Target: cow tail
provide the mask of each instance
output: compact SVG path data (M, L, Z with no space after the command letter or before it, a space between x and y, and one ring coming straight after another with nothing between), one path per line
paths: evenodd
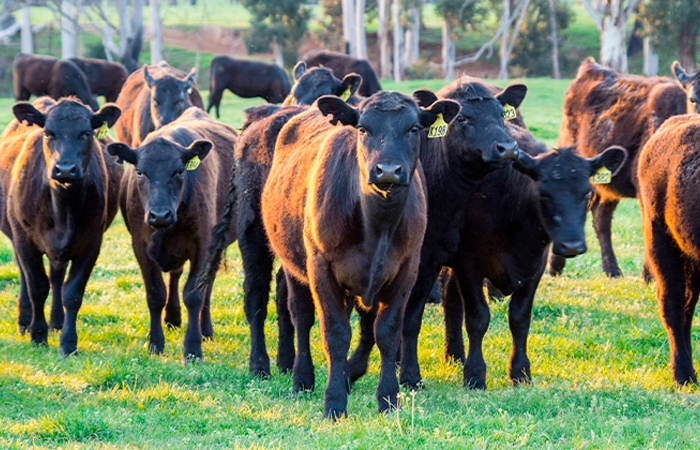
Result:
M217 272L231 232L232 220L235 213L237 199L235 182L236 162L232 165L229 185L224 206L218 222L212 230L212 237L205 262L204 269L199 275L196 281L196 289L201 290L213 284Z

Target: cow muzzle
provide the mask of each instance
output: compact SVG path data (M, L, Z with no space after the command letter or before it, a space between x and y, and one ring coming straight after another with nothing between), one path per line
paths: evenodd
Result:
M51 178L61 184L71 184L82 180L83 178L82 170L78 166L77 164L69 163L56 163L51 172Z
M368 183L373 185L382 190L388 190L395 186L405 186L409 184L408 173L405 167L400 164L386 163L377 163L371 170L369 176Z
M570 241L558 242L554 244L552 250L554 254L568 258L576 256L585 253L587 250L587 246L585 241L581 240L577 240L575 241Z
M177 219L174 213L169 209L152 209L146 213L146 223L152 227L156 229L161 229L170 227L176 223Z

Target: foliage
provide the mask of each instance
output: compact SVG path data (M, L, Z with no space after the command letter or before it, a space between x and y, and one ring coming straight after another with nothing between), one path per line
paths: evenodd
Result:
M343 25L342 0L319 0L323 11L323 19L320 20L321 28L317 34L326 49L340 52L344 52L343 44L344 40Z
M700 0L649 0L640 5L640 12L646 26L647 32L653 39L654 46L657 48L676 52L681 42L681 33L688 33L689 39L693 41L693 50L695 46L694 42L700 31Z
M487 5L481 0L435 0L435 6L436 10L441 17L451 25L453 29L461 29L465 31L472 29L479 23L479 18L483 16L486 12Z
M251 32L246 39L246 43L252 52L268 52L276 42L280 47L286 65L293 65L298 59L298 51L302 38L307 30L310 13L302 0L268 0L264 1L254 0L241 0L241 3L252 13L251 24Z

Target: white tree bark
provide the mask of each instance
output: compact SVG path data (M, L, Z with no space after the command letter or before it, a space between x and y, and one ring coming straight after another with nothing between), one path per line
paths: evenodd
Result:
M501 37L500 62L499 79L506 79L508 76L508 61L511 53L508 51L508 47L510 28L509 24L511 15L510 0L503 0L503 13L501 19L502 24L506 24Z
M559 61L558 37L557 30L556 9L555 0L549 0L550 15L551 29L552 53L553 74L553 78L557 79L557 80L561 78L560 72Z
M355 28L355 38L356 58L367 59L367 46L366 39L365 18L366 0L356 0Z
M442 33L442 55L444 79L447 80L453 80L455 77L455 63L456 51L455 43L452 37L452 32L453 32L451 24L446 20L444 19Z
M391 56L391 52L389 40L389 31L391 20L389 9L390 9L391 0L378 0L378 35L380 54L380 70L381 78L388 79L392 77Z
M77 11L75 0L62 0L61 9L62 13L61 20L61 27L62 31L61 36L61 41L62 59L76 57L78 54L78 47L77 43L78 33L77 25L73 18L77 19L76 15Z
M590 0L581 0L583 5L589 13L600 30L601 45L600 58L601 63L621 73L627 73L628 69L628 65L626 47L627 42L626 35L627 20L642 0L600 0L597 6L592 4Z
M643 71L644 75L650 77L658 75L659 63L659 57L657 53L653 51L651 44L651 37L645 37L643 42L643 46L644 62Z
M139 27L143 27L144 20L143 17L143 12L144 0L133 0L133 9L131 21L131 25L132 33L134 33Z
M151 24L152 33L151 44L151 64L156 64L164 59L163 50L163 42L162 27L160 13L160 0L150 0Z
M403 36L403 31L400 19L401 13L401 6L397 0L394 0L392 7L393 35L393 70L394 80L397 82L401 81L403 74L403 68L401 64L401 50L403 46L402 40Z
M275 58L275 63L279 66L283 68L284 68L284 59L282 50L276 40L273 43L273 51Z
M509 0L504 0L504 12L507 8L508 15L504 14L502 18L503 21L501 27L503 32L502 37L502 42L500 51L501 55L501 64L499 74L500 79L508 79L508 64L516 41L519 35L522 24L527 13L527 10L530 0L522 0L516 5L515 9L511 12ZM511 23L518 18L513 27L511 33Z
M413 65L419 58L420 25L421 19L421 11L420 6L413 6L408 10L407 15L409 20L409 24L405 33L405 42L404 65L406 67Z
M33 39L31 23L31 18L29 5L25 4L22 8L21 23L21 53L26 54L31 54L34 52L33 47Z
M128 13L127 4L127 0L116 0L116 5L119 18L120 49L121 54L124 55L127 49L128 39L132 34L132 25L129 18Z
M355 35L355 4L354 0L342 0L343 22L343 33L345 44L344 52L352 56L356 56L355 40L356 42Z

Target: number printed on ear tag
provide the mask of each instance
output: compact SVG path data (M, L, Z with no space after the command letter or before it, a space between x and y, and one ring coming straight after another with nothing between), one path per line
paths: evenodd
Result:
M517 118L517 114L516 110L512 105L508 104L507 104L503 106L504 113L503 111L503 116L504 120L512 120L516 118Z
M351 88L349 87L347 87L345 91L339 96L343 101L347 102L351 95Z
M448 124L444 120L442 113L438 113L437 118L433 124L429 127L428 138L438 138L443 137L447 134Z
M97 132L95 137L98 139L104 139L106 136L108 132L109 126L108 128L108 123L105 121L100 127Z
M590 178L591 184L610 184L612 177L612 173L607 167L603 166Z
M185 166L187 171L191 171L197 169L201 163L201 161L198 155L196 155L188 161Z

